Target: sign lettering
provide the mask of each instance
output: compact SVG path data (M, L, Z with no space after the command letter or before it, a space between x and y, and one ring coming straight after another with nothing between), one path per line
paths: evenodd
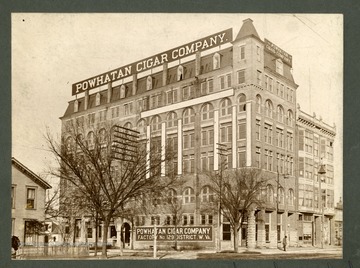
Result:
M159 66L165 63L180 59L194 54L197 52L206 50L232 41L232 28L225 30L206 37L170 50L133 63L99 75L76 83L72 85L72 95L74 95L106 84L110 82L114 82L137 73Z
M285 63L292 67L292 56L283 50L281 49L271 42L269 40L265 39L265 50L269 52L275 56L279 58Z
M157 231L156 235L158 241L170 241L175 240L175 235L178 241L212 241L212 227L195 227L197 226L190 227L186 227L180 226L182 227L177 227L175 232L175 227L156 227ZM136 237L135 237L137 241L150 241L154 239L154 227L137 227L135 230Z

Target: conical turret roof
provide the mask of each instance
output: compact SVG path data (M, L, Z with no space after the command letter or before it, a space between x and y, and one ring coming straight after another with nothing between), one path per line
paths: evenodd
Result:
M235 40L234 41L242 39L246 37L252 36L257 38L260 39L260 38L253 24L253 20L249 18L244 20L243 19L243 24Z

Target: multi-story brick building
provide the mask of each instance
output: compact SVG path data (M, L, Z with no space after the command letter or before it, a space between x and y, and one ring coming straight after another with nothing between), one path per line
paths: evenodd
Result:
M12 160L12 188L11 192L12 202L12 235L17 236L20 240L22 245L37 245L38 243L43 244L44 240L42 225L45 219L45 204L46 190L52 188L49 184L34 173L13 157Z
M319 206L314 208L317 187L315 180L305 177L304 148L300 137L311 128L321 145L324 137L326 146L333 143L334 129L323 123L309 126L305 121L315 119L307 116L296 108L296 91L298 87L292 76L292 56L269 41L260 39L251 19L246 19L234 40L230 29L118 69L80 82L73 85L73 95L77 95L76 100L70 101L62 120L64 126L71 120L76 120L86 126L87 131L84 136L92 137L94 129L100 130L103 126L116 124L140 131L140 140L148 139L152 142L171 143L176 154L174 165L177 175L187 179L182 189L174 189L173 195L181 196L183 203L182 225L212 226L212 237L210 241L196 242L202 246L215 247L217 239L222 240L222 247L227 247L234 238L230 230L230 225L224 217L218 227L216 210L210 211L203 209L213 194L203 173L208 170L217 170L223 159L219 151L219 145L227 149L226 161L228 169L251 167L263 169L263 175L270 179L266 189L266 206L259 211L264 220L258 222L253 213L243 228L241 236L243 245L276 247L277 243L287 234L291 246L313 239L319 224L311 225L311 237L307 236L310 229L305 220L317 223L320 213ZM150 226L154 224L171 223L171 214L162 213L138 217L134 226L126 222L126 231L139 225ZM333 197L330 186L333 182L333 170L327 165L329 186L321 185L321 189L327 191L327 203L331 204ZM314 203L303 203L305 193L311 185ZM312 175L316 174L315 150L311 155L312 163L305 162L312 167ZM132 241L136 247L142 247L151 241ZM248 238L247 229L256 232L255 237ZM115 228L111 226L110 237L117 235ZM332 214L325 209L326 219L330 219ZM90 93L91 88L96 88L96 92Z

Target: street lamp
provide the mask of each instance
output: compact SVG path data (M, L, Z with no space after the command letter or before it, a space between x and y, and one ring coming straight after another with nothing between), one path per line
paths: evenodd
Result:
M322 212L321 219L321 238L320 236L321 242L321 248L325 247L324 246L323 242L324 238L324 205L326 204L323 204L322 195L321 182L323 181L322 176L324 174L326 174L325 165L323 164L321 164L318 172L319 176L318 180L319 182L319 197L320 195L319 201L319 205L321 205L321 214Z

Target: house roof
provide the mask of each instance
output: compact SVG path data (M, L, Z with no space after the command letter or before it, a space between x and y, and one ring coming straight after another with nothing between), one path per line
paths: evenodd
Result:
M16 158L12 157L12 165L18 169L21 172L32 180L40 186L45 189L49 189L52 188L50 184L49 184L44 180L42 179L28 168L21 163Z

